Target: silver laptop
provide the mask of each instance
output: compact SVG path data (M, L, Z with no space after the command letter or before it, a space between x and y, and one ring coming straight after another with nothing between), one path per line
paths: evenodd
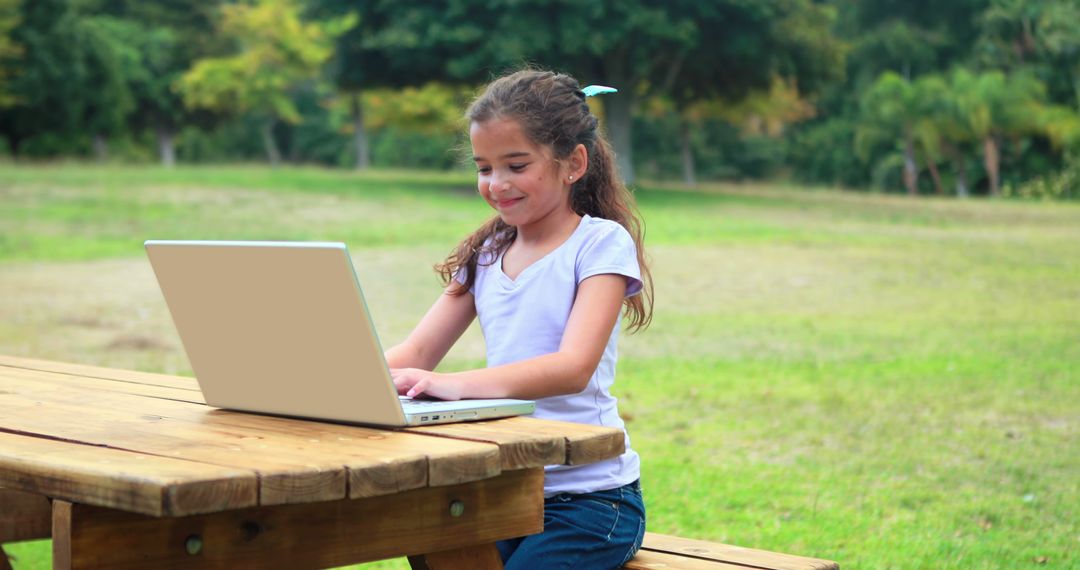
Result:
M145 241L147 253L206 402L212 406L255 412L382 426L422 425L475 420L533 413L534 402L521 400L465 400L457 402L407 399L397 394L346 246L342 243L313 242L161 241Z

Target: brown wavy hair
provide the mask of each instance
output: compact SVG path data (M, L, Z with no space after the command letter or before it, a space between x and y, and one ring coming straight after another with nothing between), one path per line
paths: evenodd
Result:
M566 159L578 144L584 145L589 157L586 173L571 186L571 206L576 213L615 221L625 228L634 239L643 285L643 293L624 299L628 331L635 332L648 326L652 318L653 284L644 249L644 225L632 195L617 173L612 148L600 130L578 82L568 75L542 70L526 69L503 76L491 82L469 107L465 115L469 124L504 119L516 121L534 144L551 148L556 161ZM481 258L495 260L516 238L516 229L495 216L466 238L435 268L447 285L454 283L454 275L461 269L465 270L464 285L448 289L451 295L460 295L469 291L475 282L476 268Z

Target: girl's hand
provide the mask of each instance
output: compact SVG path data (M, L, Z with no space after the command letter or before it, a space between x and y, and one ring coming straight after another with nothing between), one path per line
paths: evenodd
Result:
M390 371L398 394L410 397L426 396L444 400L459 400L463 396L460 383L447 375L416 368L392 368Z

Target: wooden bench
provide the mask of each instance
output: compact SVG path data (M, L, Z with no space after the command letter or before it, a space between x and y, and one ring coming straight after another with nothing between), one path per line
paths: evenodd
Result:
M646 533L641 550L631 561L624 566L624 570L839 570L839 566L836 562L825 560L779 553L652 533Z

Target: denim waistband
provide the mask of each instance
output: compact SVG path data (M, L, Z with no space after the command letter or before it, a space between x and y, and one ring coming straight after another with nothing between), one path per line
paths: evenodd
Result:
M640 478L639 479L625 485L611 489L601 490L584 493L574 493L562 492L545 498L545 501L559 501L563 502L592 495L599 495L627 491L633 492L639 495L641 494Z

